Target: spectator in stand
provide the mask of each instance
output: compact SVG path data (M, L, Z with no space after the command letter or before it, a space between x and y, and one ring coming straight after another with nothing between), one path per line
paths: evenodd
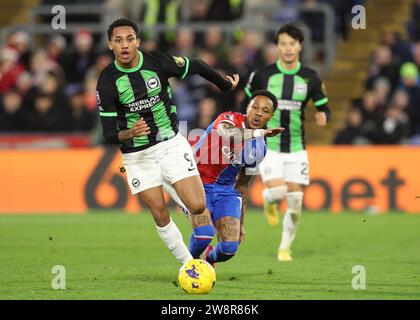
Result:
M206 98L201 100L198 106L198 115L195 119L195 120L192 124L192 128L194 129L199 128L204 130L208 129L207 128L215 119L219 109L217 105L217 101L212 98Z
M35 86L34 85L34 78L30 72L26 71L25 71L20 74L16 84L16 89L19 94L22 98L22 103L23 109L28 110L32 105L33 107L33 100L37 90Z
M246 52L244 48L238 45L237 45L230 50L229 59L229 64L223 69L230 73L236 73L240 75L240 80L238 85L233 92L234 93L230 92L230 94L220 94L222 101L221 99L220 103L226 106L232 108L228 111L235 111L235 106L239 106L241 102L244 98L244 93L243 88L245 87L246 83L250 70L247 66L246 59Z
M197 116L198 111L197 106L199 101L204 98L207 92L207 86L202 81L198 84L193 82L193 80L187 79L183 81L175 81L171 82L171 87L173 91L173 98L175 103L177 107L177 116L180 121L186 121L188 126L187 130L192 130L191 124ZM190 92L190 87L192 89Z
M49 73L45 78L43 82L37 86L38 91L52 98L53 100L53 104L58 109L55 111L62 113L68 113L69 109L68 108L68 100L66 96L62 85L57 77L54 73Z
M409 111L409 97L406 91L402 89L397 89L394 93L390 104L407 114L407 116L410 116Z
M361 129L362 120L362 116L360 110L355 108L351 108L347 115L346 122L346 126L341 130L337 134L334 140L334 144L340 145L357 144L366 144L368 141L363 136Z
M184 56L188 57L195 56L194 35L194 34L190 29L186 28L182 28L177 32L176 43L176 47L173 51L172 54L178 56Z
M392 104L397 108L406 114L409 120L409 124L410 128L409 132L409 136L412 136L416 134L416 128L417 126L417 133L420 133L420 109L416 103L416 102L410 104L410 98L407 92L403 89L397 89L393 97Z
M310 11L317 6L318 2L317 0L306 0L303 2L303 6L304 10L300 10L299 18L311 29L311 39L316 42L320 42L324 41L325 37L324 32L324 13L317 11ZM305 9L309 9L309 10L305 10Z
M262 65L267 65L272 64L276 62L278 58L278 51L277 47L274 43L270 43L266 45L265 45L263 49L263 61Z
M78 87L74 86L73 92L69 92L70 117L66 119L67 123L66 127L70 129L70 131L77 132L89 132L93 129L96 122L97 115L94 111L89 111L85 103L85 99L84 92L82 86Z
M67 112L66 114L58 112L59 106L54 105L54 98L50 95L40 92L38 92L34 100L34 110L30 114L28 125L28 130L35 132L58 132L67 131L70 129L65 127L64 119L69 116Z
M180 15L181 11L181 1L177 0L154 0L152 1L144 1L140 11L140 19L143 23L141 39L147 40L154 39L158 42L159 50L166 51L175 44L176 34L176 28L181 17ZM164 24L169 29L164 32L160 32L156 27L157 24Z
M362 117L362 121L360 129L362 136L366 138L370 143L375 143L378 139L378 132L380 131L381 125L383 118L384 113L379 104L377 94L373 91L367 90L363 95L362 99L356 102L355 106L360 112Z
M228 0L211 0L209 6L207 16L207 21L232 21L241 18L243 14L244 4L245 0L234 0L236 1Z
M15 49L18 53L19 57L18 63L24 66L26 68L24 69L29 69L30 63L31 52L30 47L30 37L28 33L24 31L19 31L11 35L10 42L11 47Z
M16 89L21 96L22 97L26 95L29 92L33 86L33 78L30 72L27 71L23 71L19 76L16 83Z
M20 74L24 71L24 66L18 63L19 58L18 54L14 49L7 47L1 49L0 54L0 93L5 93L15 86L18 78Z
M31 60L31 70L34 80L34 84L37 86L41 85L49 74L54 73L58 79L60 83L64 83L64 74L62 68L53 60L49 58L47 52L43 49L39 49L32 55Z
M350 22L350 16L353 6L359 4L363 4L364 0L355 0L351 1L347 0L322 0L319 2L323 2L328 4L332 7L335 12L335 29L338 34L346 40L348 34Z
M63 36L59 34L56 34L52 36L48 42L47 47L47 53L48 57L56 62L59 62L62 57L63 54L66 47L66 40Z
M383 77L387 78L390 82L391 86L391 91L394 90L398 83L399 78L398 73L399 68L397 63L393 59L391 49L387 46L381 45L374 51L373 60L369 69L368 73L368 77L366 81L366 88L369 90L373 88L373 84L378 78Z
M385 117L382 123L381 129L379 132L379 136L375 144L397 144L405 142L409 136L410 132L410 126L408 116L404 112L394 105L391 104L387 110L386 109Z
M412 56L409 43L403 40L398 32L389 30L386 30L382 35L381 44L387 46L391 49L392 54L395 59L396 63L401 64L408 61L412 60Z
M420 74L420 41L413 45L412 52L413 61L417 66L419 72Z
M385 110L388 103L391 92L391 89L389 80L383 77L376 79L374 83L373 84L373 92L374 92L376 96L376 100L378 104L378 108L382 110Z
M18 92L12 89L5 93L3 97L1 102L2 108L0 108L0 131L7 132L21 132L26 130L27 126L27 115L26 111L22 107L22 99Z
M215 54L217 61L219 65L223 65L227 63L229 49L226 45L221 29L216 25L214 25L207 30L205 34L204 47L209 51L213 52Z
M90 68L95 62L96 58L93 45L93 39L92 35L89 31L83 30L74 35L74 47L70 51L70 52L62 56L60 60L60 64L63 68L65 72L67 85L78 84L83 83L86 70Z
M408 109L408 113L411 121L412 133L416 134L420 134L420 106L419 104L420 100L420 96L419 73L417 67L414 63L408 62L403 64L400 71L401 77L401 88L406 91L409 97Z
M208 9L208 4L206 0L197 0L193 2L192 9L192 13L190 18L190 22L194 23L207 22ZM195 37L194 35L196 45L199 47L203 47L204 45L204 33L200 31L196 32L195 33Z
M250 30L245 30L243 38L239 44L243 48L245 57L245 64L249 70L254 70L263 65L262 51L261 49L263 45L264 35L258 32ZM245 76L249 76L246 73Z
M411 13L412 11L411 21L409 21L408 25L408 29L411 39L415 42L420 41L420 0L414 0L413 2L412 9Z
M219 113L229 110L233 110L234 106L234 97L232 92L223 92L219 90L216 86L210 83L206 82L204 85L206 90L204 97L211 98L215 100L217 105L219 108ZM222 66L222 61L217 60L216 56L213 51L208 50L204 49L199 51L198 58L202 60L206 63L213 68L217 69L222 75L226 71L218 69ZM191 81L195 81L193 77L190 77ZM197 105L201 101L197 100Z
M246 52L244 48L238 45L236 45L230 49L230 52L228 58L228 63L225 68L227 72L231 72L238 73L241 78L242 82L246 83L246 78L250 72L250 70L247 65L246 56Z

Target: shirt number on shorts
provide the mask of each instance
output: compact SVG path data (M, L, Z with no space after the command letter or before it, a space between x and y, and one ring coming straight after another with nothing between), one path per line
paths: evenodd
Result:
M301 175L308 176L308 164L307 162L303 162L302 164L301 162Z
M188 153L185 153L184 156L185 160L189 162L190 164L189 169L188 167L188 171L191 171L195 169L194 166L193 162L190 157Z

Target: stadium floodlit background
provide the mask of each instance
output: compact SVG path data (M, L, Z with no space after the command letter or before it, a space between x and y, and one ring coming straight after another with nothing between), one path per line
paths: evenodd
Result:
M279 263L275 256L282 229L269 227L262 214L262 184L258 177L253 183L250 197L251 205L246 221L247 236L235 258L217 267L217 286L206 299L418 299L420 295L420 84L420 1L408 0L195 0L151 0L147 1L111 0L32 0L10 1L0 0L0 299L90 298L187 299L174 280L179 266L157 237L151 216L128 191L118 150L104 147L96 104L96 85L99 74L114 59L107 47L106 28L117 17L128 17L139 23L141 31L141 48L148 50L159 49L171 54L199 58L220 71L240 74L241 80L234 92L223 93L198 76L171 82L179 120L184 121L183 134L195 128L205 129L221 111L240 110L245 85L252 70L277 60L274 36L282 22L299 21L306 36L301 61L318 71L326 85L332 117L326 128L315 126L313 104L307 107L305 123L310 163L311 185L306 188L304 202L305 210L296 240L295 259L292 263ZM65 266L67 290L51 289L52 269L55 265ZM360 265L366 270L366 288L352 288L353 267ZM190 233L189 223L167 199L186 242ZM352 28L352 19L361 11L351 11L357 4L365 8L366 28ZM58 16L65 9L65 28Z

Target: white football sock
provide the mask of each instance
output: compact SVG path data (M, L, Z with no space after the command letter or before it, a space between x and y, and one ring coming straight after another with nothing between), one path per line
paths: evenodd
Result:
M271 204L277 202L278 202L283 199L286 194L287 190L287 186L279 186L281 187L269 188L265 188L263 191L263 196L266 201Z
M286 196L288 208L284 216L283 221L283 227L282 238L281 243L279 247L280 250L290 249L294 239L295 239L297 229L299 224L301 213L302 208L303 192L288 192Z
M169 224L163 227L156 226L158 233L160 237L174 256L183 264L193 259L188 249L183 240L183 236L174 222L173 222L171 218Z

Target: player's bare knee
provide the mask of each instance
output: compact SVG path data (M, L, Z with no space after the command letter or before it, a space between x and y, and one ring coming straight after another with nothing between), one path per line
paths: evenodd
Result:
M205 210L206 209L206 205L205 201L198 200L191 203L187 208L192 215L198 215L202 214Z
M169 215L156 215L152 213L153 215L154 221L155 219L155 224L160 227L164 227L168 225L170 223L170 219Z
M170 220L170 218L169 214L165 205L157 204L149 204L148 207L151 212L157 226L162 227L163 227L169 224Z

